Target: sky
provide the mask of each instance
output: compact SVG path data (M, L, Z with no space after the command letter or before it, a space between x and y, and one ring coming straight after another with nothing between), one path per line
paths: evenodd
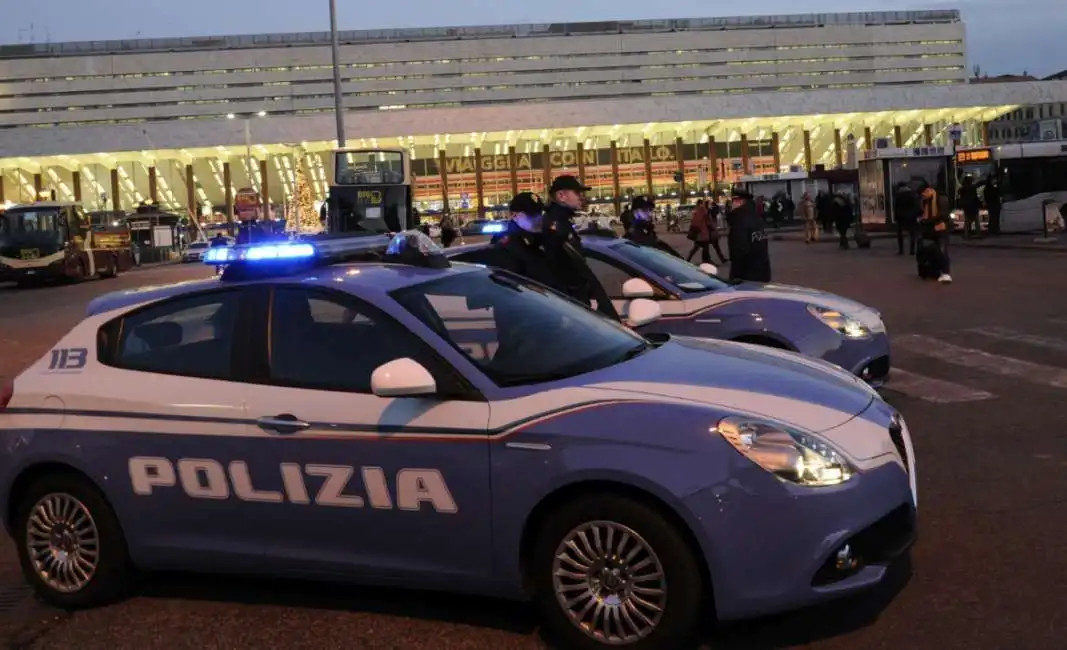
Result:
M624 20L818 12L959 8L967 25L971 67L978 64L986 75L1023 73L1044 77L1067 68L1067 13L1064 0L957 0L953 2L901 0L811 0L799 3L794 0L748 0L742 4L710 0L675 0L658 3L634 0L366 0L337 0L339 29L362 29L603 20ZM0 0L0 43L77 41L309 31L326 31L329 27L328 0L96 0Z

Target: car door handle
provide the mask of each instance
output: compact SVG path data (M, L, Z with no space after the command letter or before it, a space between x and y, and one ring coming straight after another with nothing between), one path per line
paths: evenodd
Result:
M290 414L281 414L274 416L267 416L259 418L256 422L259 427L265 430L272 431L283 434L290 434L310 428L310 424L300 420Z

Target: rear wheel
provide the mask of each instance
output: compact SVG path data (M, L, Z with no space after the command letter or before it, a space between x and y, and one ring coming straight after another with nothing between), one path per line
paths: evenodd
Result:
M76 609L106 604L120 598L129 587L132 571L122 530L107 500L89 481L76 475L59 473L40 477L29 486L17 505L15 533L21 567L27 581L43 600L63 609Z
M580 498L550 513L535 544L531 560L537 601L549 630L567 647L589 650L621 646L635 650L681 649L694 639L706 604L702 567L680 530L653 508L639 501L606 492Z

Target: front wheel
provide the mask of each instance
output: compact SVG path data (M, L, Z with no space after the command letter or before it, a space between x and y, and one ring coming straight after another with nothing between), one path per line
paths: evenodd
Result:
M682 532L655 509L637 500L607 493L583 497L562 507L550 514L536 543L531 558L537 601L549 629L566 647L587 650L615 647L643 650L683 648L694 639L707 604L702 567Z
M128 587L132 571L122 530L109 504L97 488L84 478L68 474L54 474L40 477L30 485L18 504L15 534L21 567L27 581L44 601L64 609L77 609L106 604L120 598Z

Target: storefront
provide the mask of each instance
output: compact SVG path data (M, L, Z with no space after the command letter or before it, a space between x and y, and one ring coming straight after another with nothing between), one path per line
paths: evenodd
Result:
M735 182L748 169L750 174L774 172L779 161L774 154L773 140L708 143L685 143L680 140L674 143L654 145L647 141L641 146L553 151L549 146L538 152L519 152L512 149L503 154L483 155L476 149L473 156L412 160L415 183L415 203L421 212L432 214L448 206L453 212L472 215L503 209L515 194L526 191L544 194L553 177L572 173L592 188L587 197L602 212L618 213L623 202L633 195L652 193L663 203L676 206L692 202L692 198L707 191L712 185Z

